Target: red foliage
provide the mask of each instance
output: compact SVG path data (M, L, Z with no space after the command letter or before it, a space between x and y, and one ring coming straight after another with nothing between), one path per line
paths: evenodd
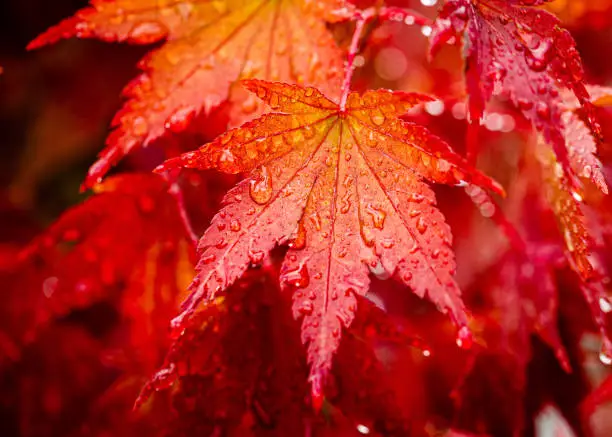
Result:
M588 52L554 13L583 30L595 10L607 10L607 3L585 2L581 11L543 0L446 0L431 19L401 4L331 0L92 0L89 5L32 40L30 50L71 37L156 46L137 64L142 71L124 90L126 100L115 116L103 150L82 185L93 195L68 209L41 233L2 197L0 363L0 434L10 436L264 436L543 436L547 432L580 436L606 436L612 428L598 417L612 398L612 378L604 366L612 363L610 276L612 268L612 209L606 181L612 173L612 153L602 140L610 129L611 89L584 81L592 65L582 61L578 49ZM35 196L18 182L7 196L35 203ZM426 65L426 40L406 28L417 23L439 64ZM130 153L129 169L101 181L108 171ZM192 151L193 138L224 132ZM73 138L61 153L78 153ZM57 125L46 136L60 135L67 128ZM91 112L88 130L101 121ZM458 53L466 68L461 79ZM382 83L395 90L372 90ZM46 115L55 102L43 102ZM15 108L19 92L7 104Z

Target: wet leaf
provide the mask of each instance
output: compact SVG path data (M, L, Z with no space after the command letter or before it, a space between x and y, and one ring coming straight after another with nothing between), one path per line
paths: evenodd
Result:
M571 90L585 111L589 129L598 141L601 134L585 84L582 62L571 35L559 25L559 20L551 13L532 7L545 3L545 0L485 1L451 0L446 2L436 22L431 37L431 53L435 54L442 45L454 39L459 42L466 38L466 81L469 98L469 113L472 120L477 124L483 116L485 105L494 96L507 97L537 129L554 149L557 157L573 185L575 166L570 165L572 154L568 151L565 136L566 122L563 118L563 108L560 93L566 88ZM584 171L582 167L577 170L578 175Z
M417 104L431 99L423 95L379 90L362 94L350 93L344 109L315 89L253 80L244 84L276 111L228 132L198 150L167 161L158 171L179 167L204 169L215 168L228 173L250 172L250 176L227 194L224 206L200 241L200 259L190 298L184 303L182 315L174 321L179 328L203 299L210 300L236 280L253 261L253 254L266 254L278 244L290 243L280 274L280 282L294 293L293 313L296 318L302 318L302 341L308 344L308 359L311 365L310 379L315 397L320 396L325 377L331 367L332 356L339 344L342 329L351 326L357 306L357 296L367 294L370 273L385 278L394 274L418 295L429 299L461 326L467 323L458 287L453 278L456 263L450 246L451 235L442 215L435 207L434 195L423 179L454 185L465 181L501 191L496 183L469 166L442 141L420 126L399 120L398 116Z
M276 2L265 0L187 0L183 1L155 0L93 0L91 5L47 31L30 43L29 48L35 48L69 37L94 38L110 41L124 41L136 44L147 44L164 41L163 45L141 61L140 66L144 71L125 88L124 93L128 99L113 121L114 128L98 160L90 169L85 185L92 186L117 162L135 148L147 146L166 133L182 131L199 112L208 113L228 98L232 104L230 114L231 124L236 125L261 113L262 105L235 85L237 79L255 77L317 86L329 93L340 88L342 57L325 26L325 19L336 20L350 15L352 9L339 0Z

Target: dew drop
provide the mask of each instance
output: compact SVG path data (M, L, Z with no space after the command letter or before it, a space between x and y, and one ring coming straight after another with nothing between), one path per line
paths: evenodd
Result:
M387 249L390 249L394 247L395 242L394 240L390 238L385 238L387 239L383 239L382 244L383 247Z
M575 191L573 191L571 192L572 196L576 202L580 202L579 203L583 201L583 197L577 192Z
M230 230L234 232L236 232L240 231L241 227L241 226L240 222L236 219L232 219L230 223Z
M541 101L537 103L536 108L536 115L542 119L549 119L550 117L550 107L544 102Z
M458 332L456 343L460 348L465 349L470 349L473 344L473 338L472 334L470 330L467 326L462 326Z
M378 229L383 229L386 216L386 214L383 210L376 207L371 204L366 205L366 210L371 217L373 222L373 226Z
M143 136L148 133L148 128L149 130L148 124L144 117L140 116L136 117L132 120L132 130L134 135L137 136Z
M216 259L216 255L214 254L208 254L210 255L203 256L201 259L201 263L205 265L209 264L215 261Z
M261 204L265 204L271 199L273 190L271 177L266 167L262 166L258 175L254 176L250 181L249 191L250 195L254 202Z
M533 102L527 99L523 98L519 98L517 101L517 103L519 107L522 111L527 111L533 108Z
M423 217L419 217L417 220L416 224L416 228L419 233L424 234L427 230L428 226L426 222Z
M314 307L313 303L310 301L303 301L300 305L298 309L298 310L302 315L307 316L311 315L313 313Z
M136 23L128 33L128 38L133 41L144 44L149 44L159 40L167 35L168 31L167 27L161 23L156 21L146 21L142 22Z
M371 120L374 125L380 126L385 122L385 118L381 111L379 110L374 110L370 115Z
M612 364L612 356L606 350L602 349L599 355L599 359L601 362L603 364L607 366Z
M303 249L306 245L306 238L307 236L306 229L301 220L298 224L297 231L294 238L288 245L293 249L299 250Z
M431 355L431 351L429 349L425 349L422 351L422 355L425 357L430 357Z
M612 310L612 305L609 300L605 297L600 297L599 300L599 306L602 312L605 313L610 313Z
M256 265L260 265L262 262L264 258L264 252L262 251L249 251L249 254L248 254L251 264Z
M290 286L298 288L306 288L309 284L310 280L307 268L305 264L301 264L295 269L284 272L281 276L281 281Z
M164 125L165 128L175 133L180 132L186 129L193 120L196 114L193 108L188 107L184 107L177 110L169 116Z
M363 424L357 424L356 429L358 433L366 435L370 434L370 428ZM423 0L421 1L426 1L424 0Z

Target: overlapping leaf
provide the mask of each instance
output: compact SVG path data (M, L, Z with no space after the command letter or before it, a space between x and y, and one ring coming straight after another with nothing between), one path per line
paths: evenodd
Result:
M167 322L174 314L193 269L190 241L183 227L175 202L162 178L151 175L131 175L113 178L95 188L98 194L66 213L42 235L34 240L21 254L22 258L7 278L6 299L12 303L4 307L1 331L18 346L33 340L39 330L52 320L99 302L109 302L116 305L123 319L127 333L121 339L137 347L126 350L142 366L145 374L155 368L167 343L165 336L157 337L158 347L152 347L151 336L167 331Z
M356 319L341 347L333 373L333 394L323 402L321 415L315 415L308 403L307 365L304 350L299 341L299 325L290 317L291 296L281 291L269 268L263 268L251 271L229 289L226 296L216 298L195 314L188 326L172 347L164 367L144 390L140 403L154 390L172 387L176 419L168 431L172 436L209 435L214 432L250 436L278 436L303 435L309 430L314 436L323 436L326 429L334 430L334 435L357 435L357 424L365 426L375 435L398 436L406 434L408 411L397 403L394 387L375 353L375 340L389 341L405 348L413 339L396 328L381 310L365 299L361 303Z
M86 184L91 186L124 156L136 147L147 146L166 132L182 130L199 111L207 112L229 98L232 103L231 118L234 126L258 114L262 105L233 85L237 79L255 77L313 85L330 93L339 88L342 56L325 27L323 18L334 19L350 14L350 9L338 1L313 2L300 0L276 2L268 0L117 0L113 1L93 0L92 5L44 33L30 44L31 49L69 37L94 38L143 44L166 40L165 44L140 62L144 72L124 90L128 100L113 121L115 129L108 138L107 146L90 170Z
M575 155L568 151L564 134L565 123L560 93L565 88L572 91L586 112L589 128L598 140L600 129L594 118L588 92L583 82L583 66L570 33L560 27L558 19L549 13L532 7L541 4L546 0L526 1L519 0L511 1L490 0L484 1L462 0L451 0L446 2L436 22L431 38L431 50L433 54L445 43L454 38L458 41L463 41L464 33L467 41L466 64L466 82L470 101L469 110L472 120L477 123L483 115L485 105L494 95L506 96L536 128L553 147L559 161L573 184L573 175L587 173L582 167L585 163L579 160L575 162ZM604 191L608 190L596 171L591 171L591 178Z
M175 321L179 327L203 299L211 299L231 284L252 264L258 264L276 244L290 243L281 272L281 283L295 290L293 310L296 317L303 317L302 341L309 344L308 356L314 393L319 394L333 354L338 347L342 328L351 325L357 305L356 296L367 294L370 272L383 278L394 274L421 297L426 296L461 326L467 323L458 287L453 278L455 267L450 230L434 204L434 195L422 179L451 184L472 183L502 191L495 183L469 166L442 141L420 126L401 121L398 116L414 105L431 99L420 94L377 91L349 95L344 109L315 89L253 80L244 84L276 111L228 132L202 148L166 162L161 170L179 167L206 169L215 168L225 172L250 172L250 176L227 194L224 206L200 241L201 258L190 298L185 302L183 314Z

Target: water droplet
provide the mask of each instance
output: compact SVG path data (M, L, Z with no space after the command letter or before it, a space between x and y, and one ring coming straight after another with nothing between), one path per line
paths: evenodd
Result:
M519 98L517 101L517 103L519 107L522 111L527 111L533 108L533 102L527 99L523 98Z
M290 270L282 273L281 277L281 281L290 286L298 288L306 288L309 284L310 280L307 268L305 264L300 264L296 269Z
M612 310L612 305L608 299L609 298L604 297L600 297L599 300L599 306L602 312L605 313L610 313Z
M230 230L234 232L236 232L240 231L241 227L241 226L240 222L236 219L232 219L230 223Z
M611 365L612 363L612 356L605 350L603 348L599 355L599 359L603 365Z
M378 126L381 126L385 121L385 117L380 110L373 110L370 116L372 123Z
M149 130L148 124L144 117L140 116L136 117L132 120L132 131L135 136L143 136L148 133L148 128Z
M306 245L306 238L307 236L306 229L302 221L300 220L295 236L289 245L292 249L299 250L303 249Z
M317 231L320 231L321 229L321 219L318 213L316 212L315 212L309 216L309 219Z
M252 251L250 250L248 254L249 258L250 261L252 265L256 266L261 264L263 260L265 255L263 251Z
M255 175L250 181L250 195L253 200L254 201L259 204L265 204L271 199L273 190L271 177L266 167L262 166L260 170L259 174Z
M210 255L202 256L201 261L202 264L206 265L211 263L215 261L216 259L216 255L214 254L208 254Z
M169 130L176 133L185 130L193 120L196 113L194 109L190 107L184 107L180 108L170 115L166 121L164 127Z
M386 216L386 213L381 209L376 207L371 204L366 205L366 210L371 217L373 222L373 226L378 229L383 229Z
M429 349L425 349L422 351L422 355L425 357L430 357L431 355L431 351Z
M361 424L358 424L356 427L357 431L361 434L362 434L366 435L370 433L370 428L365 425ZM422 2L425 1L432 1L430 0L421 0ZM437 0L432 0L435 2L433 3L434 5Z
M473 344L473 338L472 334L470 330L467 326L462 326L458 332L457 336L456 343L460 348L465 349L470 349Z
M162 23L155 21L147 21L134 24L134 25L128 34L128 38L133 41L144 44L150 44L163 38L167 35L168 31L167 27Z
M314 307L313 303L311 301L307 300L302 302L299 307L298 310L302 315L307 316L311 315L313 313Z
M532 50L525 50L525 60L529 68L534 71L539 72L544 71L547 67L550 61L552 52L551 48L552 44L551 40L540 40L534 42Z
M537 103L536 108L536 115L542 119L549 119L550 117L550 107L544 102L541 101Z
M429 226L427 224L423 217L419 217L417 220L416 224L416 228L419 233L424 234Z
M395 241L391 238L384 238L382 242L382 246L387 249L390 249L394 247Z
M170 330L169 335L171 339L175 340L182 336L185 330L184 326L187 318L188 318L188 313L182 313L171 320L169 328Z

